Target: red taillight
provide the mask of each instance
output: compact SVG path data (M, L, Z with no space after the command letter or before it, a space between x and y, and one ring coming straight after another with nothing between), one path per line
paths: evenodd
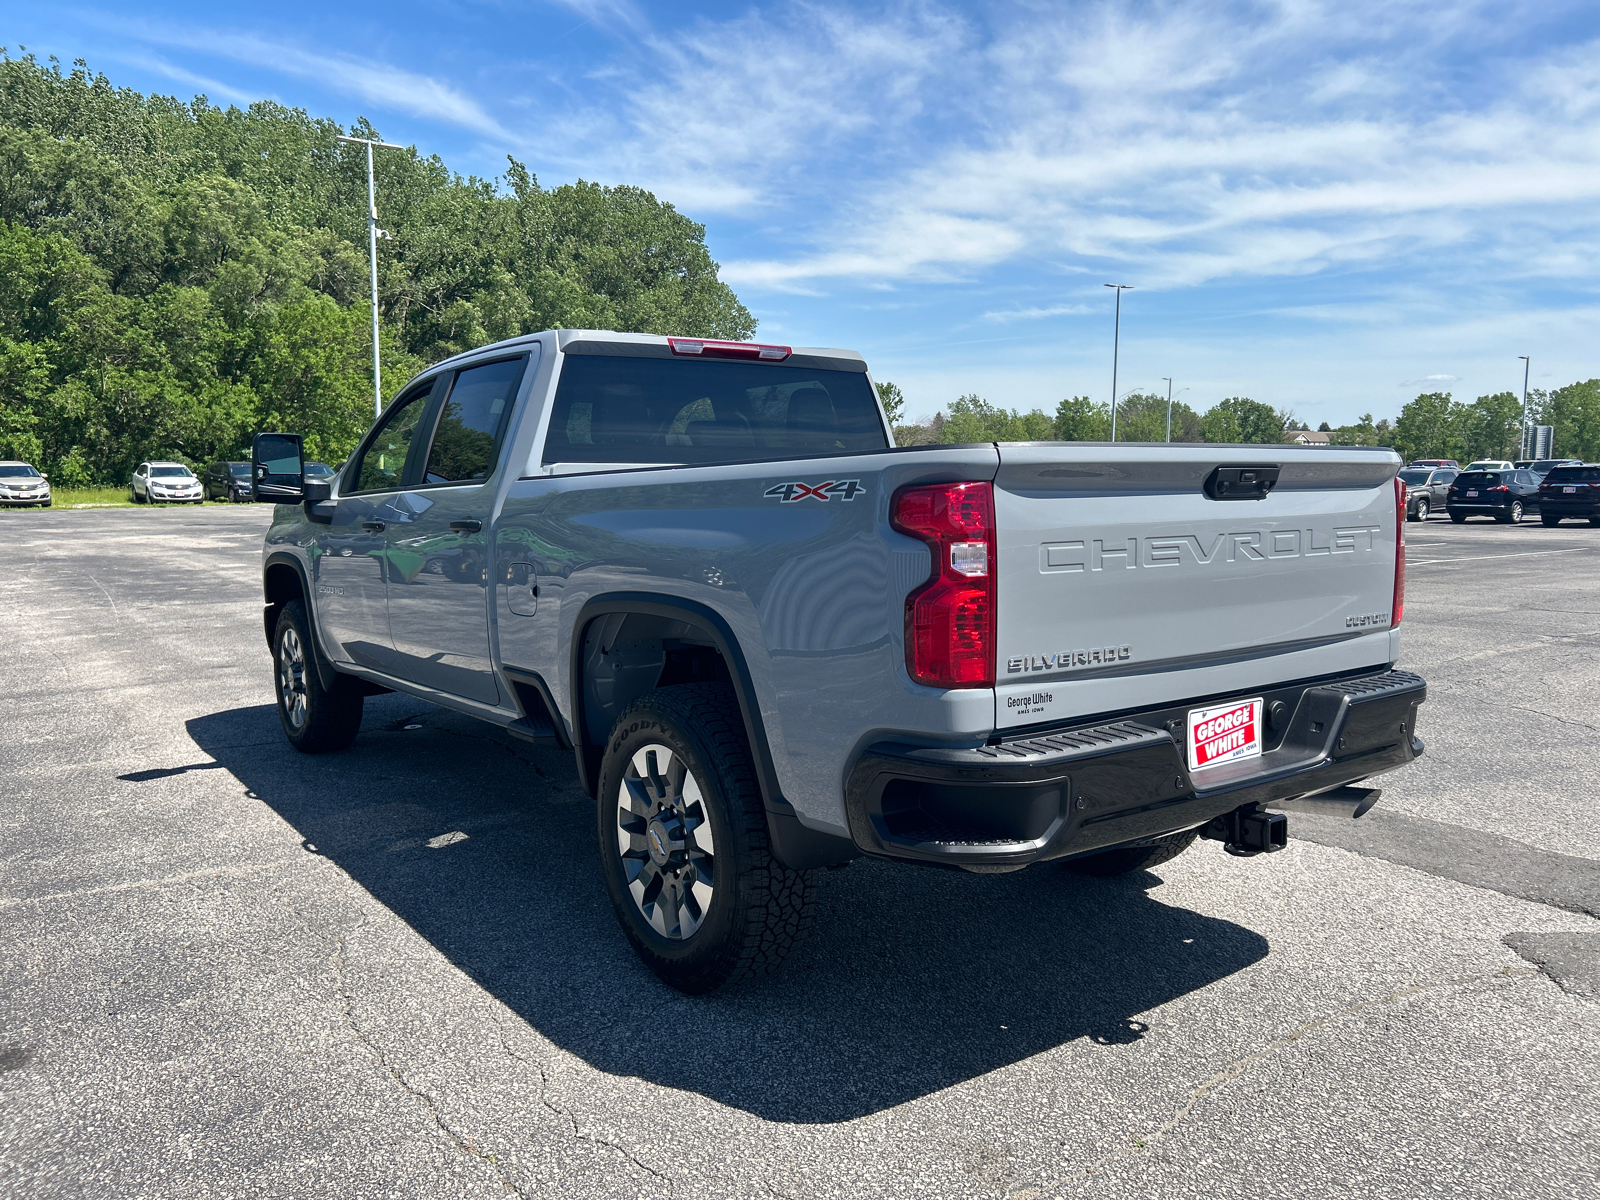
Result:
M1407 502L1407 491L1404 482L1396 476L1395 483L1396 509L1395 556L1395 567L1390 628L1397 627L1401 621L1404 609L1406 556L1404 538Z
M905 622L906 660L909 673L919 683L945 688L993 686L995 669L995 541L992 486L987 482L908 487L895 495L891 522L896 529L925 541L933 552L934 568L930 581L907 599Z
M699 339L668 337L668 343L673 354L678 355L769 361L783 361L791 355L791 348L786 346L768 345Z
M1505 485L1501 485L1487 489L1490 493L1509 492L1509 487Z

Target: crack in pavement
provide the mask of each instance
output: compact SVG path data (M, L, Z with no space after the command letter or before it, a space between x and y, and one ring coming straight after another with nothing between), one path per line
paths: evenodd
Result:
M345 970L347 943L345 936L340 934L333 960L337 982L336 989L342 1005L344 1021L355 1040L371 1054L382 1069L401 1089L422 1102L435 1126L456 1148L492 1169L503 1187L521 1197L528 1196L513 1180L494 1155L482 1150L469 1138L459 1133L446 1122L432 1096L411 1084L402 1071L391 1062L385 1052L367 1035L355 1018L352 998L347 982Z
M1585 722L1571 720L1530 707L1518 705L1508 705L1508 707L1538 715L1557 722L1584 728L1596 732L1600 732L1600 728Z
M610 1149L621 1155L628 1163L659 1180L667 1186L669 1197L674 1193L675 1186L671 1178L642 1161L624 1146L595 1135L587 1134L582 1131L570 1110L557 1106L548 1099L548 1076L542 1064L528 1059L511 1048L505 1037L504 1027L496 1020L496 1030L503 1050L511 1058L536 1072L539 1078L538 1100L542 1107L566 1121L570 1127L574 1139Z
M133 880L111 885L92 887L31 897L0 897L0 909L26 904L35 904L58 900L70 900L82 897L150 888L159 889L201 879L237 878L278 869L280 863L267 863L202 869L168 877Z
M1251 1068L1292 1045L1340 1020L1397 1003L1423 993L1508 979L1541 978L1541 972L1534 968L1504 967L1492 972L1412 985L1373 999L1353 1002L1322 1016L1309 1019L1286 1034L1269 1042L1262 1049L1232 1062L1191 1090L1188 1101L1169 1119L1154 1130L1134 1139L1131 1144L1103 1156L1084 1169L1079 1179L1086 1180L1114 1162L1134 1157L1157 1142L1167 1137L1206 1100L1246 1074Z

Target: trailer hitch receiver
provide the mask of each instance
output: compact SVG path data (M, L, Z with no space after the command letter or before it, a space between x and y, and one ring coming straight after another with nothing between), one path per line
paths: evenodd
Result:
M1284 814L1262 811L1257 805L1249 805L1216 818L1200 830L1202 838L1223 841L1226 852L1239 857L1250 857L1258 854L1275 852L1287 848L1288 819Z

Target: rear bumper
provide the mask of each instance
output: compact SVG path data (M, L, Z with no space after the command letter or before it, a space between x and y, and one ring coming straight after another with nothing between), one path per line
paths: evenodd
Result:
M1233 810L1316 794L1404 766L1424 751L1414 732L1417 710L1426 697L1426 683L1410 672L1391 671L1264 689L1268 709L1283 703L1283 717L1267 737L1261 757L1206 771L1197 784L1190 774L1181 742L1188 703L1096 725L1031 732L978 748L954 749L885 742L868 747L846 781L846 805L852 838L868 855L980 869L1015 867L1132 844L1204 824Z
M1600 515L1600 499L1591 499L1575 500L1570 498L1552 497L1542 497L1540 503L1540 513L1564 517L1585 518Z

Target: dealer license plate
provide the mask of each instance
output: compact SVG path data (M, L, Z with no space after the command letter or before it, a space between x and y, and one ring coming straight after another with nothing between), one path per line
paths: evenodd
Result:
M1477 497L1479 493L1477 490L1468 490L1465 494L1469 497Z
M1575 486L1563 486L1562 490L1564 494L1575 494L1577 490Z
M1191 770L1196 771L1258 756L1262 753L1261 738L1262 698L1253 698L1190 711L1188 715L1188 756Z

